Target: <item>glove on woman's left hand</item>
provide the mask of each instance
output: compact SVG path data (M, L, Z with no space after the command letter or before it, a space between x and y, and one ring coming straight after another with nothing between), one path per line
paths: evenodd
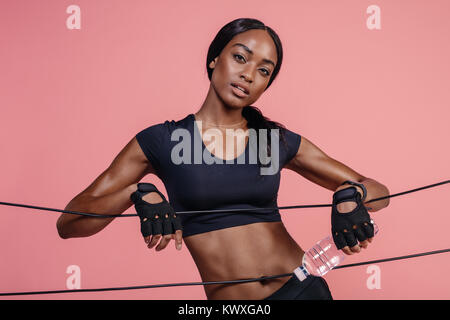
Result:
M336 191L333 195L331 222L333 239L338 249L342 249L345 253L350 255L354 252L360 252L360 246L367 247L367 239L370 243L374 235L374 227L370 216L366 208L361 200L361 195L354 186L353 186ZM340 203L344 203L349 202L354 206L356 203L356 207L348 212L341 212L337 210L338 205L344 206ZM358 245L358 241L365 244Z

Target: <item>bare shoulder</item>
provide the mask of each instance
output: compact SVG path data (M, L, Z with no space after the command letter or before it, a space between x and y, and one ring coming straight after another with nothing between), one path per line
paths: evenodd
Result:
M315 144L308 139L302 135L300 145L295 156L286 164L285 168L297 171L301 170L302 166L306 165L308 162L323 159L328 157L326 153L323 151Z
M365 177L343 163L329 156L321 149L307 138L303 137L297 153L289 162L285 167L298 173L307 179L323 187L334 191L339 185L343 181L347 180L360 181L365 178Z
M124 188L138 182L146 175L155 172L141 148L135 136L122 148L107 169L100 174L91 185L82 192L84 194L88 194L92 196L101 196Z

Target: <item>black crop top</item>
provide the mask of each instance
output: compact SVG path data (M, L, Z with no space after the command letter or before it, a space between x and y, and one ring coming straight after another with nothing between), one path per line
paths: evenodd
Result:
M278 169L275 174L261 174L261 167L249 160L249 150L256 149L249 138L244 152L240 154L237 158L219 163L222 159L214 157L204 145L193 113L178 121L168 121L150 126L136 134L136 138L142 150L154 169L157 176L161 179L165 186L169 202L176 212L181 211L252 208L277 207L277 196L280 183L280 171L297 153L301 140L301 136L287 129L284 130L287 146L279 139L279 146ZM226 228L260 222L271 222L282 221L278 210L254 211L234 211L230 213L193 213L180 214L183 227L183 237ZM187 156L192 159L176 165L171 157L173 151L182 156ZM184 154L185 149L180 151L180 143L188 138L192 151ZM194 159L194 150L201 150L203 157L199 165ZM212 164L205 163L206 156L214 160Z

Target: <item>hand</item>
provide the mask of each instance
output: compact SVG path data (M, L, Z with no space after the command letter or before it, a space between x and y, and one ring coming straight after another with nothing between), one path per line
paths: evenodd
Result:
M341 186L337 190L333 195L332 222L332 231L334 241L338 249L342 249L345 254L350 255L361 252L361 248L366 249L373 240L374 231L370 216L361 200L362 191L357 190L355 186ZM343 192L344 188L349 190Z
M132 193L130 197L134 204L138 215L141 221L141 232L144 238L144 240L150 249L154 247L161 238L161 240L155 251L159 251L163 249L167 246L171 239L175 240L176 249L181 250L182 238L182 229L180 216L178 216L162 194L156 188L153 184L147 183L139 183L137 192Z
M175 239L175 245L177 250L181 250L182 244L182 230L176 230L174 234L169 234L162 236L162 234L158 234L151 236L151 235L144 237L144 240L147 245L149 249L153 248L158 242L161 239L160 243L158 245L155 249L157 251L163 250L169 243L171 239ZM151 203L149 204L162 203L163 201L162 197L156 192L152 192L142 197L142 200ZM168 218L168 213L166 213L166 218ZM159 217L155 216L156 220Z
M367 249L369 243L373 242L373 237L367 239L352 247L346 246L342 249L343 252L348 255L354 255L352 254L357 253L361 252L361 248ZM340 213L348 213L352 211L357 207L356 202L344 202L337 205L337 211Z

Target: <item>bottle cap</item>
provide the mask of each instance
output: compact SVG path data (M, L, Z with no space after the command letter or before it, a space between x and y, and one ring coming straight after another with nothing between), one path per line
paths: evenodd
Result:
M294 273L300 281L301 281L305 280L308 275L309 277L309 272L302 266L297 267L294 271Z

